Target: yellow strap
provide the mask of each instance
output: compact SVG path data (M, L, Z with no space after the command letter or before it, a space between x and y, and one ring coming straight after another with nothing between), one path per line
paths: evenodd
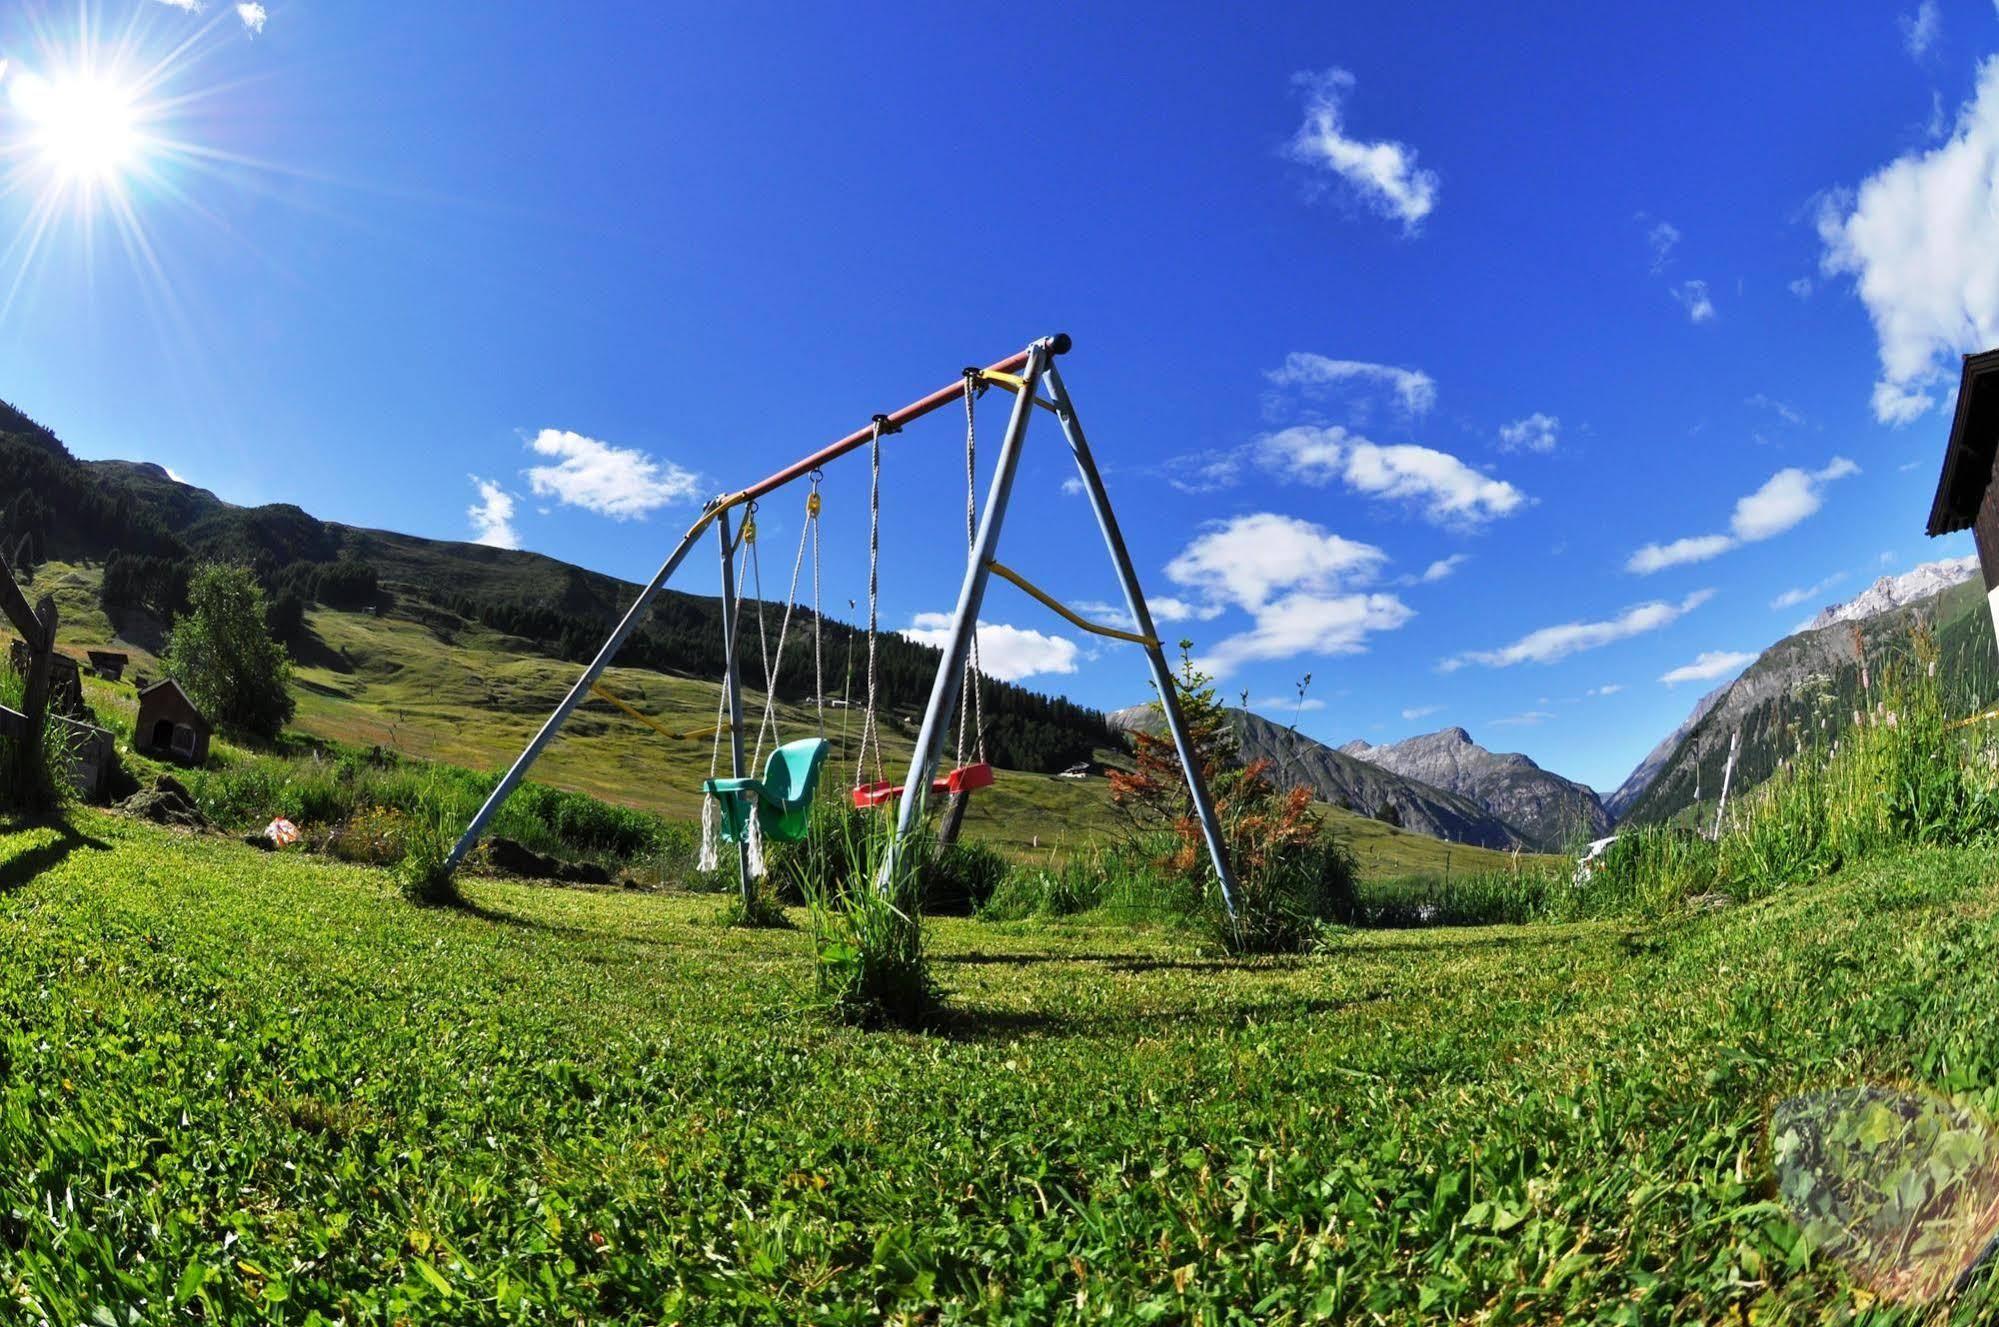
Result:
M710 737L731 731L731 725L725 722L719 727L710 727L683 733L670 730L654 719L642 713L594 681L590 688L592 694L612 705L629 716L672 740L679 741Z
M1134 643L1151 648L1158 647L1158 640L1138 633L1090 622L1028 581L1013 570L995 560L988 563L990 570L1013 584L1079 628L1091 633Z
M1018 375L991 370L983 370L978 374L980 381L987 382L1018 394L1026 389L1026 381ZM1052 412L1059 413L1059 409L1051 401L1035 396L1034 403Z
M1999 719L1999 709L1996 709L1953 722L1947 727L1954 729L1968 726L1976 723Z

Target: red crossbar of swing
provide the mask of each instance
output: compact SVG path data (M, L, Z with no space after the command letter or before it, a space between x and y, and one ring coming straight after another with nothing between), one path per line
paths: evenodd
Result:
M834 443L751 486L716 500L709 509L710 514L762 497L869 443L874 434L873 424L855 431ZM884 432L892 432L962 398L967 383L962 379L885 416ZM1015 374L1027 365L1031 350L1022 350L988 367L984 372ZM1070 339L1065 333L1052 338L1051 350L1058 355L1070 349Z

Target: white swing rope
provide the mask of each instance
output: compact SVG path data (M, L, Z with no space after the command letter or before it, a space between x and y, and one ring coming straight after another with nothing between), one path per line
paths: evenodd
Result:
M869 510L869 554L866 697L862 736L854 767L855 788L861 786L869 752L872 745L876 782L885 782L877 720L878 681L877 676L880 456L880 443L888 424L886 415L875 415L870 445L871 476Z
M696 869L706 874L719 868L717 823L718 811L717 799L713 796L703 796L701 845ZM731 639L725 643L728 654L733 654L740 640L741 610L751 552L754 546L753 538L738 537L742 569L735 578L735 593L731 621L733 630ZM718 777L720 743L723 733L729 726L727 708L728 689L725 681L718 689L718 703L711 745L710 780ZM754 535L753 516L746 514L745 535Z
M980 688L979 642L977 624L974 620L970 634L959 707L955 765L962 769L965 764L967 719L971 719L977 759L982 763L986 760ZM975 397L986 389L981 371L974 367L965 369L965 388L963 394L966 418L966 524L968 559L974 551L976 540L976 459Z

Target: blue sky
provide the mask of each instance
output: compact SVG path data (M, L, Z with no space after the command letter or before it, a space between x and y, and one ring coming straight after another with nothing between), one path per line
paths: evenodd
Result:
M1970 543L1923 539L1958 353L1999 342L1997 14L1986 0L1843 10L1769 4L1689 18L1667 9L1519 13L1501 6L1316 6L1246 22L1212 6L1016 6L985 22L931 7L358 5L100 0L16 5L0 17L0 393L53 426L80 455L153 460L237 503L292 501L323 517L445 538L491 538L643 580L710 492L739 485L1039 335L1066 329L1077 341L1065 369L1149 589L1236 692L1282 699L1310 672L1309 734L1383 741L1449 724L1607 790L1722 676L1829 600ZM906 627L949 605L962 562L962 421L948 412L892 442L885 462L883 621ZM1052 429L1032 435L1004 556L1072 602L1116 598L1098 540ZM1146 694L1137 655L1084 638L1003 585L988 602L987 659L1038 686L1111 708ZM87 172L48 133L87 49L97 51L96 98L158 68ZM827 610L864 589L864 463L827 477ZM766 542L788 559L802 493L767 505ZM683 585L714 589L706 559Z

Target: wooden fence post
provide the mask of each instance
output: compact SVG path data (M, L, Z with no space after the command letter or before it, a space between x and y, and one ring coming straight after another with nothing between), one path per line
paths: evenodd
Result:
M44 595L32 613L3 556L0 556L0 614L9 620L22 637L28 653L29 665L23 692L23 718L16 742L18 788L37 791L42 783L42 744L44 739L52 657L57 636L58 614L54 598Z

